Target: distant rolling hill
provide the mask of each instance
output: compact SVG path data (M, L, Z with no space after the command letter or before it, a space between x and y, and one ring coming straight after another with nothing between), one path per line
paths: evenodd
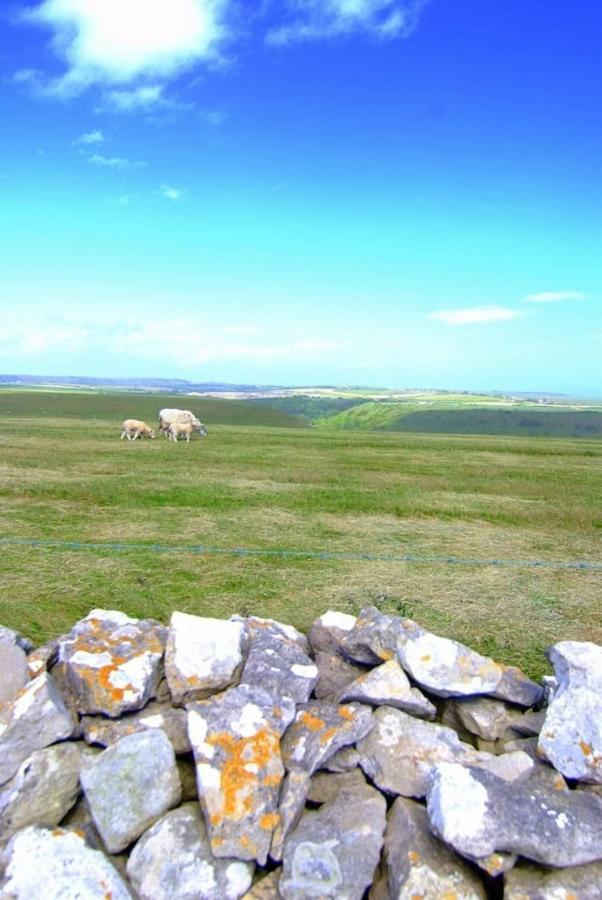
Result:
M37 418L42 417L70 418L84 420L114 420L118 425L123 419L131 417L145 420L150 424L156 423L159 409L163 407L176 407L190 409L206 424L244 426L248 425L301 428L307 427L305 422L279 409L253 405L244 401L222 400L217 398L135 393L117 392L65 392L16 390L4 389L0 391L0 417L8 416Z
M535 406L512 409L472 407L462 408L435 408L425 409L412 404L369 402L353 407L316 422L316 427L340 430L356 430L461 434L475 434L602 438L602 410L590 409L575 410L561 409L541 409Z

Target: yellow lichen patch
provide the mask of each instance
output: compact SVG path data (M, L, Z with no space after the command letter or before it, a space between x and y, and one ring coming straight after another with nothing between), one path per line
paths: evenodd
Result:
M337 732L337 727L332 727L327 729L324 733L320 735L320 744L326 744L334 737Z
M556 775L553 781L553 786L556 791L564 791L566 788L566 783L564 779L561 775Z
M377 652L378 657L384 661L390 661L394 656L394 652L380 648Z
M282 779L280 774L272 774L266 776L263 780L264 786L269 787L275 787L279 785Z
M303 711L300 715L298 721L311 731L316 732L325 727L325 723L323 719L313 715L307 711Z
M420 657L421 662L426 662L430 661L432 657L431 656L430 654L426 654Z
M259 822L260 827L264 829L269 831L273 831L275 827L279 824L280 820L280 815L277 813L270 813L264 815L260 817Z
M268 768L271 762L279 756L279 736L267 727L246 738L237 738L226 731L206 737L208 743L221 749L224 755L221 772L221 792L222 804L221 813L223 817L239 821L252 812L259 780L258 773Z
M579 741L579 746L584 756L590 756L593 752L592 746L584 741Z
M407 854L409 862L413 865L419 864L421 858L419 853L415 851L410 850Z
M347 720L352 720L354 717L354 711L352 707L346 706L340 706L338 712L339 716Z
M441 894L441 900L458 900L458 896L456 892L449 890L451 891L446 891Z

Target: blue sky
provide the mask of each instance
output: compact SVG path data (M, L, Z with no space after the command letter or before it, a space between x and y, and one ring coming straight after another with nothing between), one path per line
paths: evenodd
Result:
M602 103L601 6L598 0L261 0L246 3L224 0L16 0L3 6L0 22L1 177L4 215L0 219L1 316L0 372L164 377L285 384L346 383L389 386L559 391L600 397L602 342Z

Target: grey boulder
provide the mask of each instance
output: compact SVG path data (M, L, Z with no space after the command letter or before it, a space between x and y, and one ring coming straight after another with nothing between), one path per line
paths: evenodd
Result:
M44 672L21 689L14 700L5 705L0 712L0 784L4 783L16 773L20 765L33 751L44 748L56 742L70 737L74 732L75 724L50 676Z
M150 729L161 729L168 737L176 754L184 754L191 751L187 730L187 715L185 710L174 708L171 704L152 701L142 710L124 715L118 719L111 719L101 716L86 716L81 719L80 725L83 737L90 744L98 744L106 747L112 745L126 735Z
M17 831L30 825L57 826L75 803L80 793L79 777L81 766L81 755L76 743L62 743L35 752L23 762L13 777L0 790L0 842L4 842Z
M547 785L529 780L509 783L487 771L451 763L439 763L431 772L427 797L429 819L434 833L461 854L472 859L488 856L496 852L516 853L542 864L557 867L582 865L602 859L602 802L598 797L582 792L555 791Z
M547 655L554 666L558 687L549 705L539 738L538 750L566 777L592 783L602 784L602 646L589 642L563 641L550 648Z
M412 687L407 676L397 661L392 659L378 666L360 677L343 690L339 698L341 702L356 701L375 706L385 705L399 709L418 717L433 719L437 712L436 707L417 689Z
M5 900L31 900L42 897L46 900L69 900L74 897L86 900L132 900L132 895L124 880L102 852L87 845L84 837L76 831L56 828L51 830L30 826L14 835L0 856L0 869L4 869L4 876L0 884L0 896Z
M505 900L602 900L602 863L593 863L589 865L567 868L560 870L546 870L526 865L518 867L506 876L504 895Z
M424 807L413 801L398 796L389 812L384 842L384 860L388 880L389 898L393 900L409 900L414 897L429 898L454 898L458 900L485 900L486 894L481 879L463 860L430 833L427 813Z
M22 648L14 641L0 635L0 706L13 700L20 689L26 685L29 679L26 654Z
M307 641L296 629L273 620L252 617L243 620L249 634L249 648L240 677L239 684L259 684L276 698L289 697L296 703L306 703L318 678L318 668L309 655Z
M97 756L95 760L84 767L81 774L81 782L96 826L109 853L117 853L125 848L169 809L179 803L181 796L181 785L172 746L164 732L159 729L148 729L125 737Z
M360 900L371 883L379 860L386 820L386 804L383 796L371 786L359 785L341 791L333 801L326 803L317 811L306 811L295 829L288 836L285 843L282 875L278 889L284 900L306 900L310 898L335 898L339 900Z
M201 812L197 803L187 803L165 815L143 834L131 852L127 865L127 874L140 900L238 900L246 893L252 882L254 865L234 859L217 859L213 857Z

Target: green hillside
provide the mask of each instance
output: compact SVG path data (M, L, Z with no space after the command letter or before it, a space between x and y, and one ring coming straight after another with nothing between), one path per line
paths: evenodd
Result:
M408 403L378 402L365 403L319 421L316 426L324 429L457 434L478 434L557 437L602 437L602 410L584 409L540 408L533 404L510 409L481 406L427 408Z
M0 389L0 417L12 416L22 418L70 418L84 420L114 420L118 424L125 418L140 418L152 424L157 422L158 411L164 407L175 407L189 409L206 425L256 425L260 426L304 428L305 422L279 409L253 405L246 402L220 399L209 397L194 397L171 394L81 391L40 391Z

